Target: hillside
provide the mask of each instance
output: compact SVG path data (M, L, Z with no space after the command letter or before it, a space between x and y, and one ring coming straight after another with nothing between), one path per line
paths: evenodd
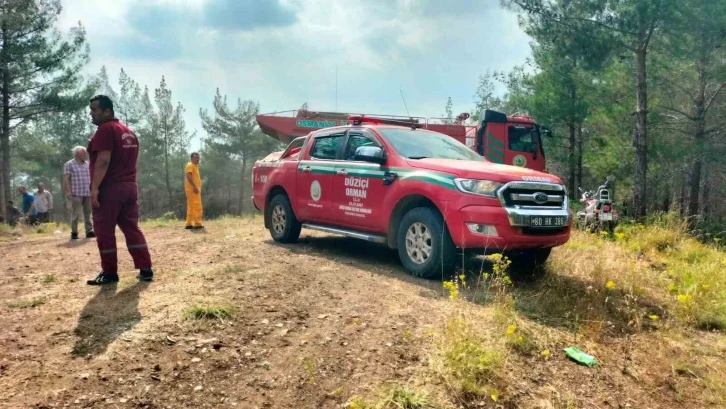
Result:
M209 221L205 232L184 231L180 222L150 221L144 224L156 270L156 280L149 284L137 283L128 254L120 254L122 280L117 286L101 289L84 285L99 266L94 240L67 241L67 227L0 232L0 381L0 408L104 407L133 408L424 408L713 408L726 406L726 337L722 331L726 317L726 253L696 242L664 222L652 227L629 226L610 238L577 233L567 245L554 250L545 279L512 283L506 272L506 261L493 257L469 261L466 274L445 282L413 278L404 272L393 251L364 242L304 231L300 244L283 246L273 243L258 218ZM597 358L598 366L581 366L566 357L563 349L574 345Z

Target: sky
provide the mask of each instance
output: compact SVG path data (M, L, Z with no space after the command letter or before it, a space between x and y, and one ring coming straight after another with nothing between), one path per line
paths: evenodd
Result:
M153 91L164 75L173 93L173 99L184 104L187 127L202 134L199 108L210 109L217 88L232 101L249 99L259 102L262 113L299 109L306 102L311 110L438 117L443 113L448 97L452 98L454 115L472 110L478 76L488 71L506 71L523 64L530 55L529 37L518 27L516 14L502 8L497 0L130 0L64 0L58 26L62 31L81 23L86 30L91 52L88 74L95 74L105 65L114 86L122 67L134 80ZM198 148L198 138L192 143Z

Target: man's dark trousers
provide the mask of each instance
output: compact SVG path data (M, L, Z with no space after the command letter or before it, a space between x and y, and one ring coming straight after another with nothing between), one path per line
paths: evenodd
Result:
M117 275L117 253L115 231L117 225L125 236L127 248L133 259L136 270L152 268L150 256L145 238L138 225L139 216L138 187L135 182L123 182L101 187L99 191L99 198L100 208L93 208L93 225L101 259L102 270L109 275Z

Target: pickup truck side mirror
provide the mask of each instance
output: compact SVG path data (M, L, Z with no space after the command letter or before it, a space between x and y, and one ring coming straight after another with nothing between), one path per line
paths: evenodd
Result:
M382 148L373 146L367 146L363 147L357 147L355 154L355 160L360 161L370 162L380 164L384 164L386 160L385 152Z

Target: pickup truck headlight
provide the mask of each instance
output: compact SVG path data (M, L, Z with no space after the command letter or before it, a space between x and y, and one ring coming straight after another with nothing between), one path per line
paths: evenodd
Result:
M490 197L495 197L495 192L503 183L486 180L466 179L462 179L456 178L454 182L457 188L462 192Z

